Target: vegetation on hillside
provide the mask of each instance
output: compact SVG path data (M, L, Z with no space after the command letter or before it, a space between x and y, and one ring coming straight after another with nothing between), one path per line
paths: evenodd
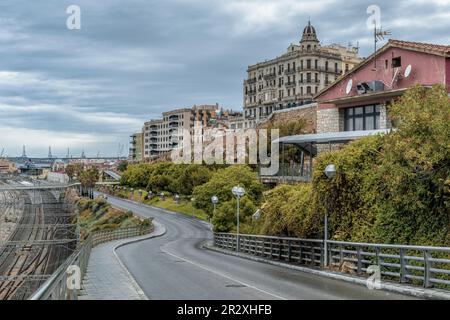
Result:
M121 228L143 226L148 226L151 224L151 220L137 217L130 211L126 212L112 207L104 198L100 197L93 199L78 197L74 190L68 190L65 195L66 200L70 203L74 204L79 214L80 233L81 239L85 239L92 232L103 230L111 230ZM74 218L73 224L77 223L76 218Z
M282 185L265 192L255 172L251 167L243 165L225 166L184 165L164 163L129 165L122 177L122 184L158 193L162 191L181 196L180 204L173 203L173 199L162 200L154 199L154 203L169 205L172 211L183 211L179 208L192 208L191 197L195 199L194 206L213 221L215 231L229 232L236 229L236 200L231 192L232 186L241 185L247 190L241 201L241 232L309 238L322 238L325 212L329 212L329 231L332 238L336 240L450 246L450 101L442 85L431 88L414 87L388 109L396 130L388 134L363 138L347 145L340 150L320 154L315 160L315 169L312 183L290 186ZM337 176L330 181L325 175L323 170L331 162L337 167ZM262 219L253 222L251 216L258 208L262 208ZM212 195L219 196L219 203L213 216ZM287 134L294 134L298 128L294 125L286 125Z
M381 136L369 137L351 143L339 151L322 153L316 160L313 180L311 185L289 186L280 186L268 194L263 212L263 231L269 234L288 234L303 237L320 237L323 233L323 218L326 211L330 212L329 219L330 234L334 240L342 240L429 245L450 245L450 103L445 89L439 85L431 89L416 87L411 89L389 109L397 130L389 134ZM324 173L325 166L332 163L337 167L337 175L332 181L328 180ZM293 216L299 224L289 224ZM284 197L286 204L282 206Z

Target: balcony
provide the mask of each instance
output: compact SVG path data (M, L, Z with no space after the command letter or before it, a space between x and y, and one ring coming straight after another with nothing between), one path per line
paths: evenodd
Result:
M149 127L151 131L154 131L158 129L158 126L156 125L152 125Z
M305 67L299 67L298 66L297 71L313 71L324 72L334 74L341 74L343 70L339 69L326 68L323 66L307 66Z
M292 82L294 81L285 83L285 86L288 87L295 86L296 84L296 82Z
M252 84L257 82L257 81L256 77L252 78L246 80L247 84Z
M169 126L170 129L177 128L179 127L179 123L177 122L171 122L170 121Z
M270 73L272 74L268 74L264 75L264 80L270 80L276 78L276 73Z
M300 80L299 83L302 84L320 84L320 80L308 79L303 79L305 80Z
M288 69L290 70L285 70L285 75L289 75L297 73L296 72L296 70L294 69Z
M169 116L168 120L171 121L178 121L179 120L179 116L177 115L173 115Z

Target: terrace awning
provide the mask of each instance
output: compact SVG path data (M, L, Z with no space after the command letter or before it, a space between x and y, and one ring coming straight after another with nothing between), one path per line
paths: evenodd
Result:
M352 131L332 132L316 134L311 134L290 136L282 137L275 141L281 144L294 144L299 145L305 147L312 144L344 143L364 137L369 136L380 134L384 134L388 133L392 129L381 129L377 130Z

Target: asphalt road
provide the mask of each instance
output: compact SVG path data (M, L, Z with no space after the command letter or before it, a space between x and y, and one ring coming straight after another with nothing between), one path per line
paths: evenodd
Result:
M175 299L184 300L197 299L201 300L218 299L222 300L321 299L411 299L411 297L378 290L370 290L363 286L317 276L310 274L214 252L200 247L201 243L208 239L212 239L212 233L207 223L181 214L172 213L164 210L126 201L109 196L108 201L115 206L132 211L146 217L152 217L166 228L166 232L163 236L127 245L117 250L118 255L148 297L153 300L164 299Z

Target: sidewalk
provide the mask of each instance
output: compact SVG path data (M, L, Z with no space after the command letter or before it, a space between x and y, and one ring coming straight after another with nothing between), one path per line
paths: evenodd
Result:
M118 240L99 245L92 250L89 260L86 274L82 283L82 288L79 298L81 300L148 300L145 294L120 260L115 252L117 248L127 244L163 235L166 228L154 221L154 231L150 234L144 236Z

